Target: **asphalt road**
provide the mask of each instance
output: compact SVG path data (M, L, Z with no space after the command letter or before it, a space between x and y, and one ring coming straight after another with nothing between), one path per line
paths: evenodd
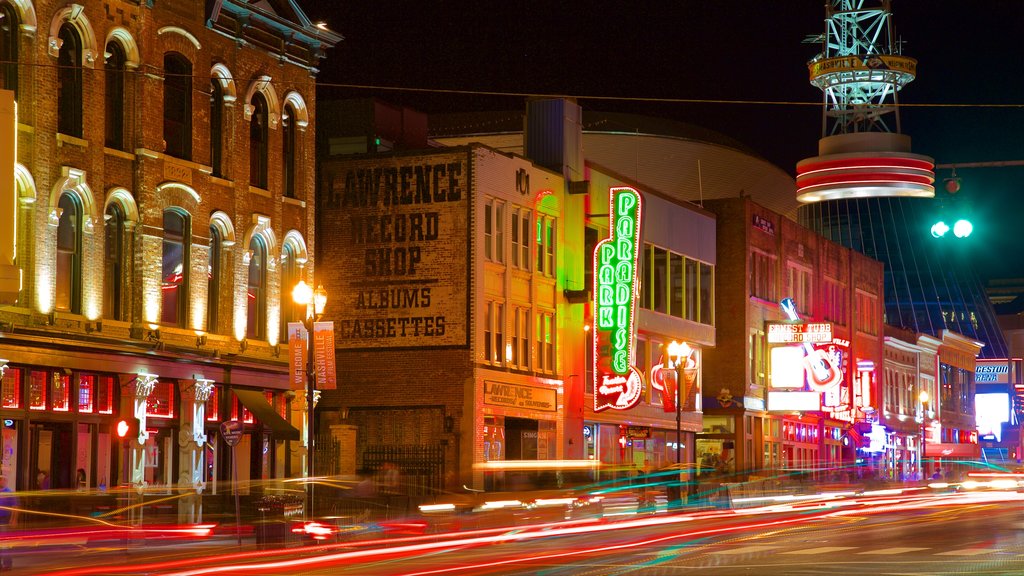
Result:
M198 575L203 574L322 574L395 575L459 574L538 574L548 576L614 574L710 574L714 575L895 574L1024 574L1024 499L1021 494L988 492L975 494L886 496L778 506L773 508L677 515L659 514L585 521L573 524L421 537L394 538L385 543L354 543L316 549L306 548L257 557L196 554L176 565L148 566L141 557L128 566L98 568L101 573Z

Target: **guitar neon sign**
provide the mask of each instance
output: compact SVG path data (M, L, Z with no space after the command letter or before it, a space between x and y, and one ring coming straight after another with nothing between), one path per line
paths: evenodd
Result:
M808 377L807 382L813 392L824 392L842 381L842 373L840 367L833 365L833 360L825 350L816 349L808 339L802 339L802 344L805 353L804 362ZM800 320L794 300L790 298L784 298L780 303L780 307L790 320L796 321Z
M643 380L638 370L633 366L635 354L633 339L635 327L637 283L636 277L640 239L642 206L640 193L632 187L616 187L609 190L610 236L597 244L594 251L594 299L593 322L594 344L594 412L607 409L628 410L639 402L643 388Z

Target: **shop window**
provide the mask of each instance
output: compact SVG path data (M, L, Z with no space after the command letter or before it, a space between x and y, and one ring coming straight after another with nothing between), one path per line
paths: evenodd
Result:
M44 371L35 370L31 372L29 382L29 392L28 397L30 410L47 410L48 373Z
M247 322L246 337L253 339L265 339L266 333L267 257L267 249L263 239L259 235L254 235L249 245L250 255L248 270L247 312Z
M155 384L153 389L147 399L146 410L146 415L156 418L173 418L175 415L175 406L174 383L160 381Z
M93 413L95 406L96 376L91 374L81 374L79 377L78 390L78 413Z
M13 368L8 368L5 373L2 380L2 387L0 387L0 408L11 408L15 409L21 407L22 370Z
M220 414L219 410L220 404L220 399L221 395L219 386L213 386L209 397L205 405L205 417L206 421L213 421L215 422L220 420Z
M250 184L256 188L268 189L268 156L269 134L269 117L270 111L266 99L262 93L255 92L250 103L252 110L250 122L249 150L250 154Z
M684 257L674 253L670 253L669 280L669 314L678 318L684 318L684 286L683 265Z
M83 75L82 70L82 44L81 37L77 29L71 23L64 23L59 30L59 37L61 44L58 53L57 67L58 90L57 98L58 102L58 132L75 137L82 138L83 103L82 94Z
M104 275L104 317L113 320L123 320L122 289L124 277L123 265L125 260L124 255L125 215L121 205L112 202L106 211L104 228L105 232Z
M703 324L710 325L714 325L714 268L710 264L700 263L699 266L700 279L699 298L700 312L698 321Z
M164 211L163 218L164 237L162 244L162 301L161 322L168 325L181 326L185 324L188 287L188 239L190 234L188 217L178 209L172 208Z
M163 106L163 131L166 154L178 158L191 160L192 132L192 112L191 108L192 86L192 64L183 55L176 53L167 53L164 57Z
M17 100L18 88L18 52L19 22L16 11L9 2L0 3L0 89L15 91L15 97Z
M114 395L115 393L115 384L116 378L111 375L101 375L98 379L95 394L95 401L96 411L101 414L112 414L115 403Z
M61 373L54 373L53 381L52 400L52 410L59 412L67 412L70 408L70 400L71 396L70 391L71 380L70 375Z
M211 83L209 136L210 140L212 176L223 177L224 173L223 167L224 115L225 104L224 91L219 78L212 78Z
M77 196L73 192L65 191L60 196L58 206L60 213L57 230L56 267L55 272L56 284L54 308L58 310L77 314L81 312L82 232L82 206Z
M125 89L126 54L120 43L115 41L107 44L106 49L107 56L105 66L105 146L119 150L124 150L124 129Z

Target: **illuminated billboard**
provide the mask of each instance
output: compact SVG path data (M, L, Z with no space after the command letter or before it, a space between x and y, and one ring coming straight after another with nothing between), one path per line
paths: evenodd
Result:
M640 248L642 207L640 192L630 187L616 187L609 190L609 237L598 243L594 251L593 331L594 349L594 412L608 409L625 410L633 407L639 402L644 387L640 373L634 366L634 341L636 310L638 253Z
M979 437L984 440L992 440L1001 442L1002 424L1010 421L1010 393L1002 392L1000 393L979 393L975 395L975 414Z
M851 411L850 393L845 376L848 370L849 341L834 337L832 324L825 322L801 322L793 299L787 298L780 301L780 308L793 321L788 323L776 322L766 322L766 338L769 345L771 383L768 396L768 411L823 411L843 420Z

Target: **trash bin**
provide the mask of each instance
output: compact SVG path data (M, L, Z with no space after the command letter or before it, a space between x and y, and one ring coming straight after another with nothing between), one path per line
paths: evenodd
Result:
M257 516L255 527L256 544L258 549L279 548L286 547L288 543L289 525L289 518L296 515L296 509L301 517L303 502L298 499L270 495L262 497L255 501Z

